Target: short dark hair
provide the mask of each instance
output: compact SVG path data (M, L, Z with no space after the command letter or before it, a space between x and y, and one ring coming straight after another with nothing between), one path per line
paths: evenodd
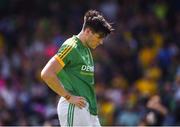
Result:
M90 10L86 12L84 16L84 19L83 30L88 27L89 28L94 32L100 34L101 37L105 37L113 31L113 29L111 25L107 22L101 13L95 10Z

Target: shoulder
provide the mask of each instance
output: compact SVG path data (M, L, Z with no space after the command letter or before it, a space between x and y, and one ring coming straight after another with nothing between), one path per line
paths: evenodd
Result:
M77 41L74 37L70 37L72 38L67 39L62 45L61 47L68 48L72 48L73 49L77 47Z
M63 59L66 55L74 53L76 49L77 45L77 44L76 40L72 37L68 39L63 43L58 52L58 56L59 55L63 56Z

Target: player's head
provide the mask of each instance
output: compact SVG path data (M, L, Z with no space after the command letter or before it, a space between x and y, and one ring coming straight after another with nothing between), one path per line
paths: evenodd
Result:
M98 45L103 43L103 39L109 34L110 34L112 30L113 30L111 25L106 21L102 14L99 14L101 13L95 10L90 10L86 12L84 16L84 22L82 30L86 33L87 40L86 41L87 45L91 48L95 49Z

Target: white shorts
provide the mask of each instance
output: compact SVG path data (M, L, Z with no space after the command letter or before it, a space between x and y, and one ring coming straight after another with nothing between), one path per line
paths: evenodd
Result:
M101 126L98 118L97 115L91 115L88 108L89 106L88 102L85 107L81 109L73 104L71 104L63 97L61 97L58 104L57 109L57 111L61 127L62 126L80 126L99 127Z

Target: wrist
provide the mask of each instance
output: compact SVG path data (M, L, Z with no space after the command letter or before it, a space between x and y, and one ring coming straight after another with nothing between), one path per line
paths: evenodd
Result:
M67 95L63 97L67 100L69 100L71 97L71 95L67 94Z

